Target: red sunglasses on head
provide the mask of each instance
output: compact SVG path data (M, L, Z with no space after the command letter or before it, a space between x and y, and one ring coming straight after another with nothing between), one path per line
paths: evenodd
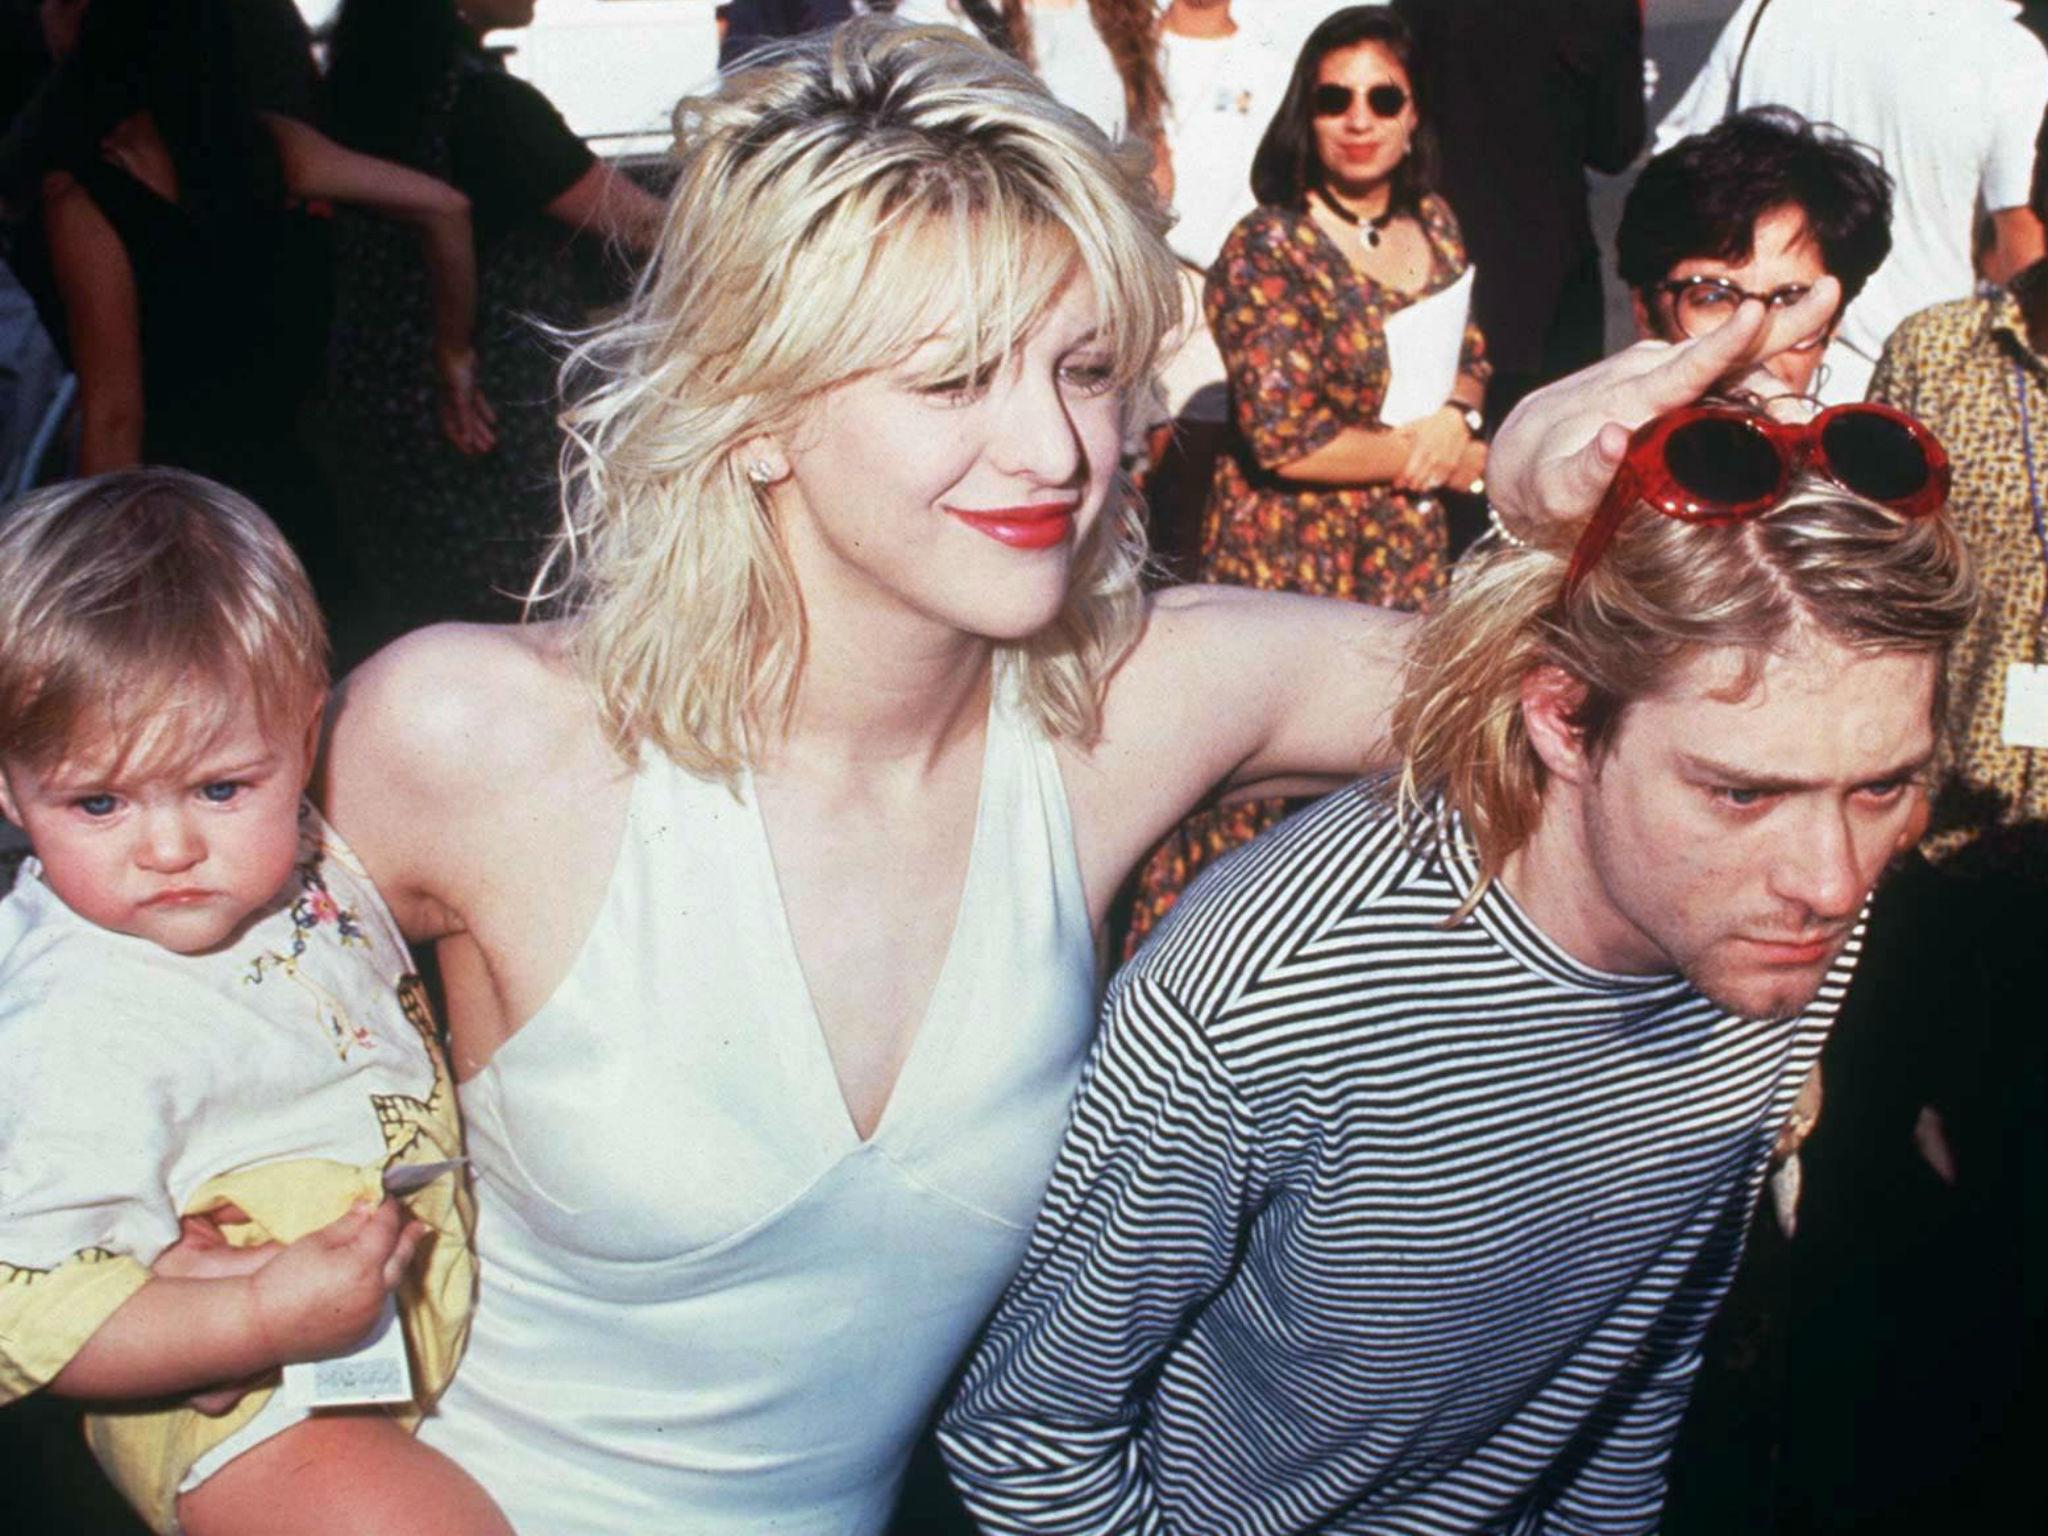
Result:
M1729 525L1757 517L1777 505L1794 474L1808 468L1905 519L1938 513L1946 501L1952 474L1945 449L1922 424L1894 408L1874 403L1849 403L1825 409L1806 423L1782 423L1744 406L1707 404L1686 407L1652 420L1635 431L1613 483L1579 537L1567 571L1563 595L1568 599L1608 547L1625 515L1641 500L1668 517L1699 524Z

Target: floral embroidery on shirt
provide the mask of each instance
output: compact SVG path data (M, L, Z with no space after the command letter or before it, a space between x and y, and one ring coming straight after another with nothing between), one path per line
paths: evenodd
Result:
M335 996L306 973L301 963L309 949L309 938L325 931L335 943L348 947L368 944L355 910L338 902L328 889L320 867L321 854L317 851L298 866L300 893L291 905L292 934L288 950L269 950L255 957L244 976L245 984L261 984L274 975L284 975L304 990L313 1001L316 1013L340 1059L346 1061L352 1048L370 1049L376 1044L372 1031L355 1021Z

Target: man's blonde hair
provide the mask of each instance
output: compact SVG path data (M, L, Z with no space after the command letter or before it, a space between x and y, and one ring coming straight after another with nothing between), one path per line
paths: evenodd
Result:
M204 751L246 698L268 735L302 731L328 684L327 636L319 608L298 557L270 519L240 495L200 476L167 467L114 472L36 492L5 513L0 525L0 755L48 768L80 750L112 750L116 766L180 766Z
M1450 593L1421 627L1393 719L1394 738L1403 761L1398 798L1410 816L1432 802L1461 819L1487 881L1533 832L1540 810L1546 774L1522 723L1523 678L1553 664L1585 687L1573 721L1594 756L1611 746L1629 703L1657 692L1684 661L1705 648L1735 647L1749 653L1748 687L1768 656L1816 633L1857 651L1945 653L1974 609L1975 583L1965 549L1942 516L1908 521L1822 478L1801 477L1775 510L1734 527L1697 526L1638 507L1568 602L1563 597L1564 575L1580 525L1554 525L1538 532L1532 547L1480 546L1457 567ZM1934 719L1942 718L1938 684Z
M730 777L786 714L804 658L801 594L742 455L750 438L787 431L822 390L900 362L936 336L931 378L972 377L1013 350L1073 280L1092 284L1118 383L1128 392L1144 380L1181 307L1177 276L1141 159L1118 151L1014 61L957 32L862 20L755 59L709 94L677 108L680 173L657 251L624 314L575 349L569 370L596 374L600 382L568 415L567 524L535 591L560 590L568 605L572 652L595 687L608 736L624 752L648 741L693 773ZM1049 731L1086 739L1098 728L1100 688L1142 626L1143 523L1122 477L1078 554L1067 603L1047 630L1009 647L1027 701Z

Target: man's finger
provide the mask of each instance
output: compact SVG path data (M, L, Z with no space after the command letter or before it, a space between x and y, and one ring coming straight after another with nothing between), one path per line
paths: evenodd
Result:
M1720 380L1745 368L1758 357L1758 342L1767 330L1768 313L1761 302L1745 301L1730 320L1705 335L1669 348L1655 367L1626 382L1626 409L1614 413L1630 428L1699 399Z
M1745 374L1755 365L1826 330L1840 306L1840 285L1833 277L1823 276L1799 302L1775 311L1756 301L1745 301L1730 320L1709 333L1670 348L1658 364L1627 384L1634 425L1692 402L1729 377Z
M1769 313L1754 361L1760 361L1821 334L1828 328L1838 311L1841 298L1840 283L1832 276L1823 276L1815 282L1810 291L1797 303Z
M1619 423L1606 423L1582 448L1554 468L1555 479L1544 487L1542 499L1546 508L1559 513L1591 514L1613 480L1629 441L1630 431Z

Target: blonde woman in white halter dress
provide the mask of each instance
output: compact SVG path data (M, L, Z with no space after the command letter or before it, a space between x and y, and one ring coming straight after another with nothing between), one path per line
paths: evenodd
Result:
M1140 595L1141 531L1117 466L1128 394L1176 320L1177 279L1142 172L1013 63L953 33L867 21L748 69L685 110L679 184L658 255L632 305L587 352L603 379L578 410L567 618L513 629L443 626L400 641L351 681L334 722L325 801L413 940L437 948L477 1181L482 1291L469 1354L427 1435L476 1474L525 1536L879 1532L913 1441L1022 1250L1091 1023L1093 931L1137 857L1205 795L1296 792L1380 761L1407 621L1357 606L1216 588ZM1567 460L1619 398L1614 386L1552 416L1542 472L1575 489L1599 468L1599 446Z

